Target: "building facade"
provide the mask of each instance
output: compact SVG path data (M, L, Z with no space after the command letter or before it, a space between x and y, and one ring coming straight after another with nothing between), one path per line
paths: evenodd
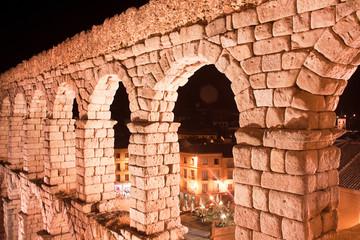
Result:
M210 200L216 197L225 201L233 201L233 189L234 191L233 175L234 163L231 151L226 152L232 144L194 144L180 149L180 210L188 210L200 205L205 205Z
M115 191L118 197L126 198L129 197L131 184L130 184L129 163L129 156L128 149L126 148L116 148L114 149L115 169Z

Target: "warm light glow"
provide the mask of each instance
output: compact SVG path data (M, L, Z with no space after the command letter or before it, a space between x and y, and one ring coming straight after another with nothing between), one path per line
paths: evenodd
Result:
M191 190L192 188L195 192L197 190L198 186L197 182L195 182L191 185Z
M222 219L225 219L226 217L225 213L224 215L223 213L221 216Z
M210 200L214 200L213 196L210 196Z
M198 161L198 157L196 156L193 157L194 161L194 165L197 166Z
M204 205L200 205L202 206L199 208L204 209L205 208Z
M224 203L221 201L220 200L219 205L222 205Z

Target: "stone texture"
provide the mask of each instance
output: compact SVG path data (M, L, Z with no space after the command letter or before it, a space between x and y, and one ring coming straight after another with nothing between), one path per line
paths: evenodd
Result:
M307 58L305 61L304 65L311 70L321 76L324 77L346 80L350 78L355 71L356 67L349 65L345 65L333 63L328 60L317 52L312 52Z
M283 51L286 51L290 49L289 37L285 36L280 36L282 37L277 37L269 39L257 41L253 43L253 48L255 56L256 55L262 55L275 53Z
M324 31L324 29L317 29L313 30L304 32L298 33L291 35L291 49L299 49L304 48L313 47L323 33Z
M180 222L177 196L179 192L179 147L177 136L178 124L173 122L178 87L183 86L195 71L206 64L213 64L230 80L239 112L240 129L235 134L238 145L233 149L235 169L236 233L238 239L314 239L335 231L339 199L338 174L340 151L331 145L342 132L333 128L337 116L333 113L346 84L359 62L359 15L357 3L319 0L292 0L258 1L244 6L234 1L213 2L205 0L200 5L192 1L151 2L139 9L130 9L85 33L80 34L0 75L2 97L9 94L8 103L2 104L1 123L10 118L10 124L1 128L1 151L9 147L11 165L0 165L0 175L6 178L8 199L4 201L4 213L13 210L20 213L6 215L5 226L7 234L31 239L26 234L39 226L46 228L49 234L64 232L57 237L68 239L73 231L81 238L141 239L145 233L149 239L179 239L186 231ZM114 194L114 130L109 109L120 81L124 83L130 102L131 122L128 126L131 133L129 149L130 180L132 187L129 223L133 230L128 231L126 227L115 233L97 221L108 214L114 219L120 205ZM40 110L34 111L31 101L39 96L37 91L43 91L44 100ZM79 106L79 120L72 119L72 104L75 97ZM44 205L32 212L30 198ZM65 223L55 227L49 221L58 217L54 213L63 215L56 224ZM60 194L59 190L68 190L82 201L72 200L66 191ZM28 180L43 177L45 184L37 184ZM39 157L38 168L29 164L34 157ZM45 213L46 218L30 222L33 217ZM23 168L27 173L10 170ZM24 98L19 97L19 92L24 92Z
M279 20L275 22L274 21L273 28L273 35L275 36L279 36L288 35L293 33L293 19L292 17L288 17Z
M256 25L259 23L258 20L256 11L254 9L251 9L237 13L235 13L232 15L233 27L236 29L243 27L254 25Z
M269 213L263 212L261 212L260 215L260 222L261 232L277 238L281 238L282 236L281 223L281 219L280 217Z
M360 36L359 34L360 24L358 16L359 15L354 13L354 14L349 15L344 18L337 23L333 28L334 32L338 34L343 40L347 46L355 48L358 48L360 45L358 40Z
M297 8L299 13L311 11L327 7L331 5L333 5L337 4L337 1L335 0L299 0L301 1L297 1Z
M329 7L327 8L315 11L314 10L311 14L311 28L313 29L318 28L329 27L334 25L335 23L335 7Z
M328 29L327 29L315 45L315 49L324 55L325 57L334 62L344 64L348 64L359 54L359 50L354 48L350 48L345 45L340 37L335 34L335 33ZM330 44L333 47L329 47Z
M296 14L296 1L292 0L291 1L283 0L279 0L277 1L273 1L264 3L257 7L258 16L261 23L266 22L277 20L286 17L291 16Z
M234 218L234 222L238 225L249 229L260 231L260 212L256 210L250 208L242 207L238 205L236 205L235 208Z
M299 72L298 70L290 70L288 71L277 71L271 72L267 74L267 80L266 78L267 86L270 88L282 88L295 86L294 85Z

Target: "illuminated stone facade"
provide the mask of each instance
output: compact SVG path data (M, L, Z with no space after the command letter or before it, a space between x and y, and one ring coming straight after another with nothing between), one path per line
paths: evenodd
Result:
M234 200L232 199L234 188L233 174L234 166L234 161L231 152L227 151L231 149L231 144L194 144L187 148L181 149L180 154L180 205L181 210L191 210L191 204L193 201L193 207L199 206L201 200L204 205L211 197L215 199L216 195L226 203Z
M35 234L45 239L178 239L187 231L180 223L178 198L180 179L180 160L177 133L180 124L173 122L173 110L177 97L177 91L196 70L207 64L212 64L229 78L240 115L239 119L240 127L236 134L237 144L233 149L235 166L234 174L236 239L313 239L335 233L338 215L337 210L339 198L337 166L341 152L331 144L343 132L335 128L336 117L334 111L348 80L359 64L360 28L358 0L296 0L250 1L248 5L235 0L225 1L208 0L202 1L152 1L138 10L131 9L86 33L82 33L52 49L34 57L1 75L0 157L3 161L0 169L4 216L4 239L28 239ZM130 226L113 231L98 223L98 216L113 216L118 209L114 189L115 174L114 155L114 124L109 109L120 81L129 96L131 112L129 158L130 181L132 185L130 213ZM72 119L72 108L74 97L79 107L79 120Z

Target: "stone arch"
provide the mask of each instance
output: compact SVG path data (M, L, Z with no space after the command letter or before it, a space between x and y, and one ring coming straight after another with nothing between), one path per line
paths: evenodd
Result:
M61 212L57 212L56 209L52 216L47 220L50 220L47 229L47 233L46 235L50 236L55 239L58 238L66 240L70 240L74 239L73 229L71 224L71 220L68 218L67 214L64 208Z
M6 97L2 99L1 109L0 124L0 159L5 162L9 161L8 160L8 141L9 125L9 121L11 110L11 104L9 98L10 97Z
M94 79L84 79L89 81L88 87L78 90L82 100L80 108L87 110L80 113L80 120L76 122L77 142L78 149L81 154L77 155L77 197L86 202L94 202L111 200L115 198L114 186L115 178L114 151L114 131L113 126L117 123L111 119L110 106L112 102L120 81L124 82L124 85L129 84L129 78L125 70L116 62L111 64L107 64L93 70ZM91 161L91 164L86 163Z
M44 161L44 179L45 183L51 185L54 192L61 191L69 191L75 188L75 183L76 179L75 172L75 125L75 119L72 118L73 114L73 101L75 97L75 92L68 83L65 82L60 84L56 91L53 104L51 117L45 120L45 149L46 153Z
M18 221L19 228L18 231L18 237L21 239L37 239L38 235L38 232L42 230L44 226L44 219L42 205L42 201L38 197L36 193L34 193L35 187L24 178L21 178L21 211L19 212Z
M24 94L20 92L15 95L12 107L9 129L9 138L8 153L9 151L8 159L12 169L20 169L23 167L24 141L24 118L26 117L27 109L27 105L25 99Z
M28 173L28 179L42 179L44 176L44 140L45 134L44 130L46 115L47 115L46 102L43 92L39 90L33 91L32 97L29 108L29 115L27 119L25 119L25 133L24 154L24 171Z
M6 183L7 197L3 198L4 220L5 235L6 239L17 239L18 235L18 226L19 228L18 221L19 213L21 210L21 206L20 193L21 185L19 176L8 169L5 169L5 179Z

